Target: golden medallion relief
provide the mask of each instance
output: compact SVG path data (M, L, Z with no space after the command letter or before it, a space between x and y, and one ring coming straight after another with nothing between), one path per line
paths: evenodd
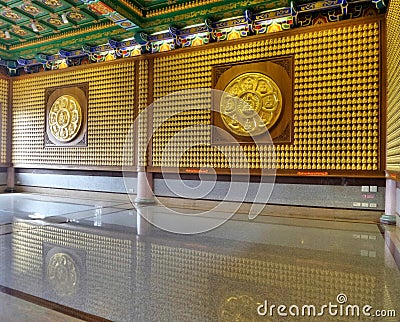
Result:
M66 142L70 141L76 137L79 132L82 122L82 110L80 105L78 101L73 96L67 95L63 95L58 98L53 104L50 109L49 114L49 127L52 134L58 141L62 142Z
M63 297L70 296L75 294L78 286L78 273L75 262L72 257L65 253L57 253L50 258L47 268L47 276L48 280L55 291L58 295Z
M224 90L221 101L221 117L226 127L235 134L243 136L253 136L262 134L272 127L277 121L282 111L282 94L277 84L269 77L264 74L255 72L241 74L228 83Z

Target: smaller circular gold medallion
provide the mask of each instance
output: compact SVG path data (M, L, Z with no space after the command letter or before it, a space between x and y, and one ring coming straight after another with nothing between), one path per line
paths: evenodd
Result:
M81 126L82 120L82 110L80 105L76 98L72 96L68 95L63 95L58 98L53 104L50 109L48 121L50 130L52 134L58 141L62 142L66 142L70 141L76 137L79 132Z
M277 84L269 77L261 73L253 72L240 75L227 84L224 90L221 101L221 117L226 127L232 132L238 135L245 136L252 136L261 134L272 127L278 120L282 110L282 94Z
M72 257L65 253L57 253L50 258L47 268L47 278L54 290L59 296L66 297L71 296L75 294L78 286L78 273L75 262Z

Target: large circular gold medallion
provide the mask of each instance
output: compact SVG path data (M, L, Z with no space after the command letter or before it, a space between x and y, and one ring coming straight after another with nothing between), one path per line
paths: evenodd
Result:
M82 120L82 110L80 105L76 98L72 96L68 95L63 95L58 98L53 104L50 109L49 114L49 127L52 134L57 140L62 142L66 142L70 141L76 137L79 132L81 126Z
M71 296L75 294L78 286L78 273L75 262L72 257L65 253L57 253L51 257L48 263L47 270L47 278L50 284L58 296L65 297Z
M221 102L221 117L226 127L235 134L243 136L253 136L262 134L276 123L282 111L282 94L277 84L269 77L261 73L254 72L242 74L235 78L225 87Z

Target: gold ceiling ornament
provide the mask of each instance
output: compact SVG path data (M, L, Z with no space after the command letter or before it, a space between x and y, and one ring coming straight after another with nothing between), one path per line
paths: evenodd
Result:
M226 85L221 100L221 117L226 127L235 134L242 136L253 136L262 134L276 123L282 111L282 96L281 91L276 83L271 78L264 74L255 72L240 74Z
M16 13L11 11L12 10L8 7L5 7L5 11L1 14L5 17L14 21L17 21L21 19L22 17Z
M68 13L68 18L72 19L79 22L85 19L85 15L80 12L78 7L72 7L70 13Z
M68 95L64 95L57 98L57 99L50 108L48 121L51 133L58 141L63 142L68 142L75 138L79 132L82 122L82 110L80 105L77 99L72 96Z
M48 22L56 26L58 26L58 27L63 25L64 24L63 22L57 14L51 13L50 14L50 18L47 19Z
M21 9L30 14L34 16L40 13L41 12L40 9L32 5L33 4L29 1L25 1L23 5L22 4Z
M16 34L20 36L25 36L29 33L28 32L22 29L17 25L13 25L15 26L12 26L12 31Z
M68 297L73 295L76 293L78 285L78 273L77 268L75 262L71 256L65 253L55 253L50 259L47 266L47 278L50 284L58 296L64 297Z
M61 1L57 0L41 0L41 2L48 6L55 8L58 7L62 6L62 5Z
M117 26L112 22L107 22L84 28L80 28L75 31L71 31L63 32L57 35L53 36L44 36L37 40L30 40L18 45L10 45L10 49L18 49L25 48L30 46L48 42L49 41L54 41L68 37L75 37L79 35L85 34L89 32L96 31L109 28ZM119 29L121 33L126 32L121 27ZM73 38L71 43L76 43Z

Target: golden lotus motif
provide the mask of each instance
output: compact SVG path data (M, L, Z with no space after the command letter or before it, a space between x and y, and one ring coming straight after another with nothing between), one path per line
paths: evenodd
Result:
M58 7L62 5L62 3L58 0L42 0L42 2L46 5L53 7Z
M11 19L12 20L16 20L14 21L21 19L21 15L20 17L19 15L15 13L10 11L6 11L3 15L7 18Z
M78 101L73 96L67 95L63 95L58 98L53 104L49 112L49 127L52 134L58 141L62 142L66 142L70 141L76 137L81 127L82 121L82 110L80 105Z
M255 72L242 74L235 78L225 87L221 102L221 117L226 127L232 132L238 135L245 136L253 136L262 134L272 127L277 122L282 110L282 94L277 84L269 77L264 74Z
M85 16L82 14L78 12L72 12L67 16L70 18L76 21L81 21L85 19Z
M25 5L21 7L22 9L32 15L38 15L36 14L40 13L40 9L38 9L38 8L31 5Z

